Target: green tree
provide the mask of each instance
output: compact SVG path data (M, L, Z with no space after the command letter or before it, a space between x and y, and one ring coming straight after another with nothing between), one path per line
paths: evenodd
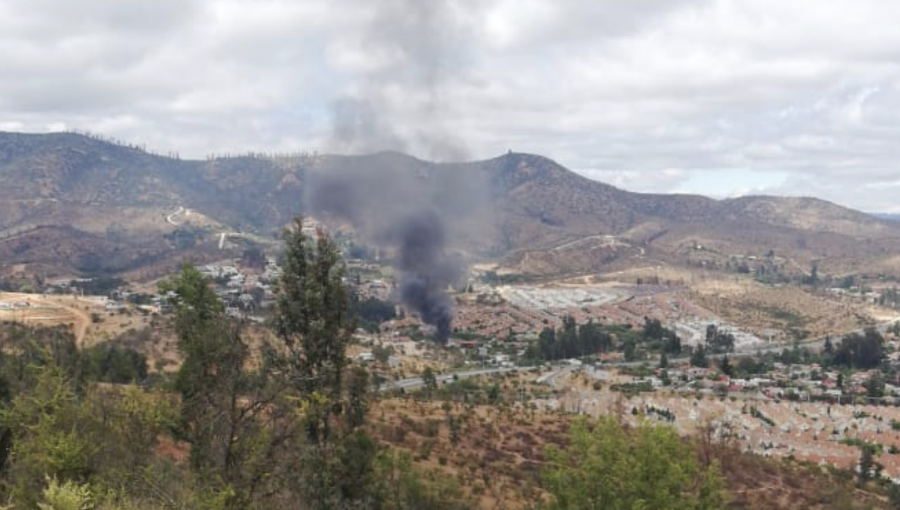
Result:
M557 359L559 359L558 350L556 342L556 330L550 327L546 327L539 333L538 340L538 348L542 359L546 361Z
M212 282L191 265L185 263L180 274L162 285L163 290L172 290L178 297L175 320L179 349L184 359L174 384L181 395L179 434L191 445L190 464L203 486L211 492L209 497L219 500L224 508L247 508L259 495L274 492L282 480L273 475L273 466L286 456L285 446L294 436L296 418L293 411L275 408L271 404L285 392L286 385L272 379L268 365L253 373L247 368L250 351L242 335L242 324L226 316L223 305L213 291Z
M136 480L153 459L152 452L159 438L174 422L174 408L167 398L132 387L118 390L104 389L89 385L77 393L73 383L56 364L33 368L36 372L34 386L18 394L0 414L0 421L13 435L8 465L5 470L3 484L14 502L24 508L33 508L48 477L64 482L90 483L112 490L133 487Z
M728 332L722 331L714 324L707 325L706 336L706 344L711 353L716 354L731 352L733 352L734 348L735 339L732 333Z
M883 377L880 372L872 375L867 379L863 385L866 390L866 396L869 398L880 398L884 396L885 390L885 382Z
M875 455L874 448L868 444L863 444L860 449L860 455L858 465L859 470L858 475L859 484L863 484L873 478L873 469L875 468L874 453Z
M637 359L637 347L636 340L631 337L624 339L622 346L623 352L623 356L626 361L633 361Z
M887 488L890 507L891 508L896 510L900 510L900 485L894 483L890 483Z
M884 357L884 339L880 333L873 328L867 328L862 335L858 333L853 333L843 338L834 355L833 363L847 368L868 369L877 367L882 361Z
M309 439L315 442L328 439L333 408L341 399L343 374L347 361L345 352L355 326L350 309L349 294L343 282L345 271L338 248L328 235L320 231L314 240L303 234L303 220L298 218L283 234L285 249L282 276L276 300L277 310L274 322L275 331L286 349L286 354L281 361L303 399L316 409L310 409L310 416L317 415L308 426Z
M823 347L823 354L826 355L833 356L834 352L834 348L833 343L830 336L826 336Z
M280 344L267 352L267 364L277 371L285 385L290 387L288 398L281 399L278 404L300 416L304 443L299 454L289 466L297 472L293 488L311 509L343 508L362 504L368 497L367 492L374 482L371 475L378 448L360 429L364 421L367 383L363 385L361 376L350 374L348 383L346 348L356 327L350 305L349 293L344 283L345 271L340 252L333 240L324 231L317 231L313 239L304 234L302 219L298 218L284 233L283 273L278 290L274 329Z
M100 445L93 443L91 431L95 422L81 403L61 370L56 365L40 368L35 387L31 391L22 393L16 396L9 408L4 410L0 416L3 425L11 430L14 438L10 455L7 479L14 500L25 506L33 506L46 475L65 480L85 481L95 473L94 457L97 453Z
M719 364L719 368L722 373L730 377L734 375L734 368L730 361L730 360L727 354L721 358Z
M387 510L405 510L418 509L441 510L459 510L475 508L474 502L467 500L453 477L447 477L435 472L423 472L416 469L408 453L387 448L378 457L376 465L376 478L379 483L380 505L372 507Z
M422 374L422 379L426 395L429 399L433 393L437 388L437 380L434 372L431 367L426 367Z
M224 312L224 306L212 289L212 281L191 264L184 264L180 274L161 285L161 290L174 292L178 297L175 320L175 329L178 336L178 348L183 358L176 380L176 386L182 397L181 416L183 437L191 444L191 465L198 471L219 472L225 466L229 439L226 429L230 426L221 418L226 415L232 400L238 400L235 386L241 375L248 351Z
M571 510L602 508L612 510L651 509L714 509L723 508L722 478L714 463L707 470L701 467L693 446L681 439L673 428L642 423L630 430L624 427L612 417L603 417L593 424L581 419L574 422L570 429L568 446L564 449L551 446L547 448L547 466L543 472L544 487L554 498L549 508Z
M667 353L674 354L676 355L681 353L682 347L680 339L674 331L666 329L664 334L662 346L662 350Z
M12 395L9 381L5 375L5 355L2 348L0 348L0 414L7 408ZM12 431L0 421L0 472L1 474L6 466L12 444Z
M709 361L706 354L706 349L704 345L700 344L695 346L691 354L690 361L690 365L696 367L709 368Z

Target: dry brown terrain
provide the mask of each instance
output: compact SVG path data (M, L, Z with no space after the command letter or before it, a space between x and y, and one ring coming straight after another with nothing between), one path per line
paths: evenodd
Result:
M457 402L447 403L394 398L378 402L370 414L371 428L376 437L385 443L409 452L418 466L426 471L429 478L457 484L473 499L476 509L523 509L548 496L538 487L543 461L544 447L549 444L565 445L568 425L574 415L544 411L536 411L517 406L473 406ZM735 509L771 510L787 508L822 510L841 508L888 508L886 498L871 488L859 489L853 486L852 476L845 472L836 472L802 463L773 459L742 453L732 445L705 440L698 436L700 461L715 460L722 468L730 501L728 507ZM460 422L459 441L452 443L449 425L450 417ZM615 398L605 412L625 412L625 405L620 404L617 410Z
M775 339L792 340L796 334L800 337L817 337L829 334L839 335L875 324L879 320L896 317L897 313L889 309L878 307L850 297L843 297L825 292L811 292L795 285L767 286L747 278L733 277L722 277L696 281L691 287L690 297L693 301L710 310L725 320L758 333L767 329L778 331Z
M77 345L82 348L93 345L98 342L108 340L130 329L140 330L150 324L150 317L129 309L114 312L106 309L104 302L96 299L74 296L0 292L0 303L27 303L27 306L9 310L0 308L0 320L17 321L36 326L52 326L65 325L72 328Z

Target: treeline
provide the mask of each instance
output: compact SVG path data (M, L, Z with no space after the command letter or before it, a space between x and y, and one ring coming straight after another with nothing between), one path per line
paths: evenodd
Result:
M179 152L171 151L164 153L158 153L147 149L145 144L138 144L130 143L113 137L97 134L86 130L68 129L64 132L82 136L94 140L124 148L141 152L149 155L171 159L180 160Z
M357 319L359 327L371 333L376 333L380 331L380 326L383 322L391 320L397 317L396 309L396 305L389 301L382 300L372 297L361 299L357 296L353 296L351 309Z
M883 337L875 328L866 328L863 333L852 333L842 338L838 345L834 346L830 338L826 339L822 353L822 365L826 367L835 366L852 369L872 369L881 365L885 357L885 342Z
M884 337L874 328L869 328L860 333L850 333L836 342L829 337L825 341L821 351L811 349L796 344L779 352L771 352L753 357L749 356L742 357L735 361L726 356L717 361L719 370L732 377L747 378L773 371L777 362L786 365L819 365L823 371L838 371L837 388L844 388L844 375L855 370L879 370L869 378L867 396L874 397L884 396L884 383L900 384L900 368L886 362L886 350ZM691 365L696 366L709 367L713 365L706 356L707 349L694 349L691 359ZM813 372L811 378L820 381L825 375L821 372Z
M212 153L206 155L206 161L213 161L219 159L238 159L243 158L267 160L285 160L298 162L299 161L307 161L318 156L317 152L300 151L280 152L247 151L242 153L224 153L220 154Z
M567 316L562 319L562 327L558 329L547 327L542 330L537 341L528 347L524 357L529 360L548 361L580 357L612 352L622 352L627 361L645 359L649 353L664 353L668 355L679 355L682 351L681 340L675 332L663 326L659 320L646 318L643 327L638 331L629 324L621 325L604 325L591 321L578 325L573 317Z

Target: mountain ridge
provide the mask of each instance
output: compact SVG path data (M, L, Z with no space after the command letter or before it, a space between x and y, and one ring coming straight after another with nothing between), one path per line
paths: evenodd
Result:
M686 254L696 245L717 246L723 258L774 251L792 255L801 266L815 260L872 261L900 247L900 224L811 197L750 196L718 200L698 195L631 192L582 176L543 156L513 152L478 162L433 163L394 151L365 155L248 155L186 161L74 133L30 134L0 132L0 255L6 264L53 263L40 257L42 240L36 237L27 249L9 247L9 234L32 227L68 227L98 239L98 258L163 260L177 258L185 247L171 241L174 232L194 226L199 237L192 249L209 242L212 230L246 231L274 239L292 217L306 210L310 179L351 169L384 189L392 200L401 200L404 183L425 183L416 188L428 190L427 202L438 211L466 226L450 245L479 258L515 260L518 254L555 250L553 264L543 264L545 272L567 273L600 270L611 258L636 257L637 246L671 264L689 264ZM598 236L620 237L634 249L625 254L598 245L593 248L599 255L585 267L584 253L567 262L560 245ZM176 225L165 219L181 206L195 213L186 225ZM84 268L62 263L60 271L84 272ZM482 204L475 204L461 198L483 194ZM123 262L115 270L131 267Z

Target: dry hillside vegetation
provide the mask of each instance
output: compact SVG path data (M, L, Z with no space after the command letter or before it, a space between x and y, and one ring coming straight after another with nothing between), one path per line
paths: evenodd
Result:
M372 409L371 431L382 442L410 453L415 463L426 471L431 479L457 485L480 509L530 509L535 501L546 500L547 496L539 487L545 445L565 445L572 414L529 410L525 407L473 405L393 398L382 400ZM729 496L728 508L749 510L804 509L817 510L871 508L888 508L886 498L873 490L856 488L849 473L831 471L801 463L773 459L742 453L732 445L704 439L702 434L698 434L698 453L703 461L715 461L721 466ZM453 441L449 423L451 418L457 421L459 429L457 440ZM615 411L612 404L608 412Z
M818 259L823 274L839 274L853 267L873 267L900 251L900 225L818 200L753 197L718 201L699 196L632 193L579 175L548 159L537 155L510 153L493 159L466 163L436 164L393 152L362 156L272 155L253 154L194 161L156 155L140 149L70 133L39 135L0 133L0 258L8 263L43 264L43 274L85 273L100 270L123 273L186 257L207 239L194 239L196 232L213 237L217 231L250 232L269 239L304 208L305 188L316 175L363 168L400 189L404 183L418 183L435 196L428 202L447 218L451 249L478 259L507 260L507 266L538 276L566 276L647 266L641 255L679 267L690 263L686 248L698 242L715 248L722 260L749 255L760 256L770 251L805 268ZM464 208L459 183L475 183L486 204ZM183 213L167 221L179 209L191 210L196 222ZM603 237L614 236L618 244L610 245Z
M757 332L767 329L776 329L783 340L791 340L798 334L804 337L816 337L828 334L841 334L874 324L874 314L884 312L858 302L821 293L812 293L795 286L788 285L775 287L763 285L748 279L734 278L702 281L692 286L691 299L700 305L710 310L726 321Z
M523 408L464 405L460 403L420 402L410 399L387 399L378 403L371 412L373 434L383 442L409 452L416 463L455 483L478 503L478 508L517 509L526 507L531 502L543 497L543 492L538 488L544 445L548 443L562 444L566 438L568 416L533 412ZM458 424L457 437L454 442L450 424L451 416Z

